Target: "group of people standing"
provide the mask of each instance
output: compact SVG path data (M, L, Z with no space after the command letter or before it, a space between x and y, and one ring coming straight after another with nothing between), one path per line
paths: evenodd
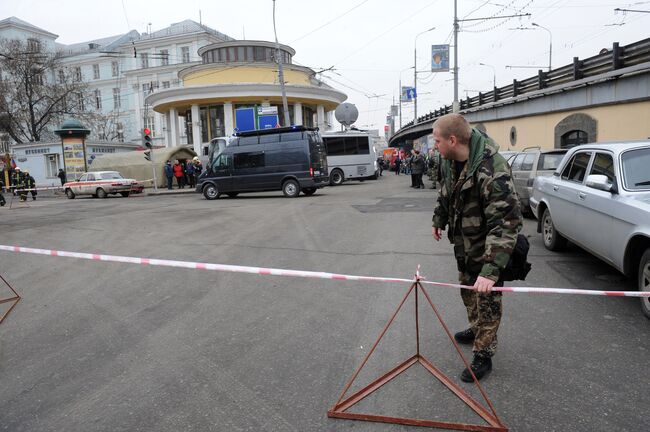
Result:
M29 192L32 196L32 200L36 200L37 193L35 180L28 170L22 171L19 167L15 167L10 173L9 180L10 178L10 187L13 191L14 196L19 195L20 197L20 201L26 201ZM4 206L7 202L0 191L0 206Z
M173 179L175 178L177 183L178 189L183 189L186 185L191 188L195 187L197 179L201 173L203 169L202 165L198 157L195 157L191 160L187 158L183 163L175 159L173 165L170 160L167 160L164 168L167 181L167 189L171 190L173 185Z

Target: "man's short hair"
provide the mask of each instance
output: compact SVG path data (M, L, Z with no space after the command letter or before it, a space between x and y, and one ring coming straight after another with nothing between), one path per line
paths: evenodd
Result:
M460 144L469 145L472 130L470 125L464 117L459 114L453 113L451 114L447 114L441 117L434 122L433 128L438 130L439 135L447 140L451 135L456 136Z

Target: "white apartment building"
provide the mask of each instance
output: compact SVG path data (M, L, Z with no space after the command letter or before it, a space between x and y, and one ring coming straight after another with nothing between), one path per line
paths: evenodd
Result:
M110 120L98 130L92 130L90 139L140 143L143 128L148 126L152 131L155 145L166 145L165 136L170 127L166 122L164 116L145 106L145 97L152 91L183 86L178 77L179 70L202 63L198 53L200 47L233 39L209 27L190 20L175 23L163 29L147 33L139 33L134 30L124 34L68 45L56 43L57 35L14 17L0 20L0 39L22 39L38 45L41 51L59 51L64 55L62 65L80 79L88 83L95 109L107 115ZM180 144L188 143L183 120L179 118L176 130L180 131ZM50 79L57 80L57 74L54 70ZM60 125L53 125L54 129Z

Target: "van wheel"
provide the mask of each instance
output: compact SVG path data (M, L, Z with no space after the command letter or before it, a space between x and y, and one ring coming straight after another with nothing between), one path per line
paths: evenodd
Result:
M317 188L306 188L302 191L306 196L310 196L312 195L316 192Z
M66 189L65 193L68 198L70 199L74 199L75 197L75 193L70 189Z
M233 198L237 197L239 193L240 192L230 192L226 194L229 196L227 197Z
M342 171L338 169L334 169L330 175L330 185L333 186L337 186L342 184L344 180L344 177Z
M98 198L102 198L102 199L107 197L107 195L106 191L102 188L98 188L96 191L96 195Z
M120 195L123 197L128 197L130 193L128 192L120 192Z
M300 187L298 183L294 180L288 180L283 183L283 184L282 188L284 196L290 198L294 198L298 196L300 192Z
M562 249L566 246L567 241L555 228L548 208L544 210L542 218L542 231L544 246L549 250L554 251L558 251Z
M213 200L219 198L220 194L216 186L212 184L207 184L203 189L203 193L204 197L208 200Z
M645 252L641 258L639 265L638 283L638 287L639 291L644 292L650 292L650 248L645 251ZM642 310L645 316L650 319L650 297L640 298Z

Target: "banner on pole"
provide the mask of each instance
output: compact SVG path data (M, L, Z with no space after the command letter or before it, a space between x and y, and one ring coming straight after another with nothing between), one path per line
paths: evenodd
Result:
M449 45L447 44L445 45L432 45L431 68L432 72L449 72Z

